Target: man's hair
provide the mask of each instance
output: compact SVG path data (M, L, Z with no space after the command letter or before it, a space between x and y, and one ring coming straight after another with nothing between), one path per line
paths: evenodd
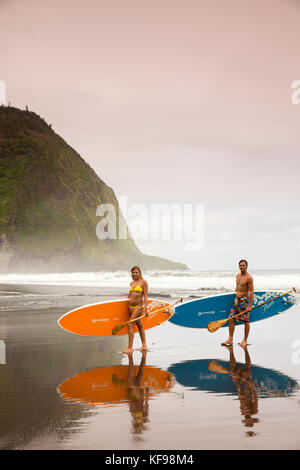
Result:
M247 268L248 267L248 263L247 260L243 259L239 261L239 266L242 262L246 263Z

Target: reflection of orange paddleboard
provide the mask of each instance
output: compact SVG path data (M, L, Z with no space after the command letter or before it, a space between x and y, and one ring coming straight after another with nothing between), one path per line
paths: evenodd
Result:
M128 303L128 299L120 299L122 300L108 301L81 307L73 310L65 314L58 320L58 324L64 329L70 332L82 335L93 336L112 336L112 329L118 324L123 323L129 320ZM141 320L145 329L149 329L162 323L169 319L174 313L175 306L168 308L170 304L163 301L150 299L148 301L148 312L151 313L164 307L168 310L151 315ZM127 334L127 328L126 327L116 334L121 335ZM138 331L137 326L135 326L135 331Z
M123 365L108 367L98 368L80 373L64 382L58 387L58 391L66 397L77 400L83 403L103 403L107 404L128 401L128 390L130 386L128 379L129 366ZM150 366L145 366L139 387L149 387L149 396L163 392L167 392L174 384L174 377L172 373ZM133 366L132 372L136 378L139 371L139 366Z

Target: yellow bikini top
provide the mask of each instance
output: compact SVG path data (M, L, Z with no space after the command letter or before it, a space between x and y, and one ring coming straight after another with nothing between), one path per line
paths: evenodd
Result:
M143 288L139 285L138 285L134 288L133 289L130 285L129 291L139 292L143 292Z

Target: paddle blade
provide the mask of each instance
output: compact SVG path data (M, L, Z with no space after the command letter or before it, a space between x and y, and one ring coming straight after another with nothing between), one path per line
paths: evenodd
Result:
M118 324L120 325L116 325L112 330L112 335L115 335L126 325L122 324Z
M216 331L225 324L229 320L227 319L223 320L219 320L208 323L207 328L210 332L214 333Z
M210 361L208 368L210 371L219 373L228 374L229 372L226 368L222 366L215 361Z

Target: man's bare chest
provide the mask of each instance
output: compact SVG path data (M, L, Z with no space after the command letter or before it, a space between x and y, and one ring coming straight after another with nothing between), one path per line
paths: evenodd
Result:
M237 281L237 287L240 289L244 290L248 288L249 283L249 279L248 275L247 277L238 276Z

